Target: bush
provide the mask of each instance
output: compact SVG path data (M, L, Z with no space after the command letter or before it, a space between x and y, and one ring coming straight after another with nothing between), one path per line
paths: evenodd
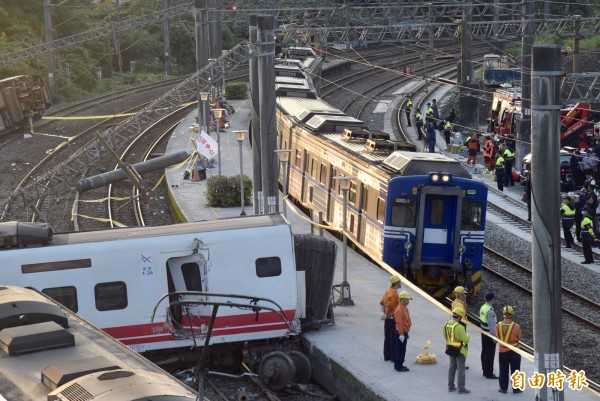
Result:
M243 82L232 82L226 84L225 92L228 99L246 99L248 96L248 91L247 84Z
M239 175L235 176L213 176L207 179L206 194L207 204L212 207L230 207L241 206L240 201L240 194ZM248 176L244 175L244 202L246 206L252 203L252 181Z

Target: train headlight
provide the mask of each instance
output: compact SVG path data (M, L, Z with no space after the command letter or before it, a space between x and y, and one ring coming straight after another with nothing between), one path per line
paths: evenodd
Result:
M465 245L462 245L462 243L459 247L459 252L461 255L465 253L464 252L466 251L466 249Z
M404 243L404 247L407 252L411 250L413 246L411 242L409 241L407 241Z
M440 173L431 173L430 176L430 181L433 183L449 183L451 180L451 174L449 174L438 172Z

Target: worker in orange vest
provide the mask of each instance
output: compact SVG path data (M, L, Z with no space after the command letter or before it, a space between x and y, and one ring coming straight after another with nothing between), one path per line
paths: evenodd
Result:
M493 170L495 166L496 152L496 145L494 139L489 134L485 136L486 138L484 143L483 152L485 166L489 171Z

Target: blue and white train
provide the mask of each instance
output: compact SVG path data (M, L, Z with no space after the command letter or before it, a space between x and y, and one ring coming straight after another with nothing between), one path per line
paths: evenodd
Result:
M443 155L415 152L414 144L389 140L389 135L385 132L369 130L364 122L351 117L320 99L291 90L287 94L279 89L277 100L277 131L279 149L291 149L290 159L285 172L280 173L280 181L288 183L288 195L323 224L341 228L343 223L343 196L337 176L353 176L347 195L347 235L365 254L377 261L385 262L399 272L412 279L434 297L447 296L456 285L463 285L473 293L480 291L485 226L487 191L486 185L473 179L459 162Z

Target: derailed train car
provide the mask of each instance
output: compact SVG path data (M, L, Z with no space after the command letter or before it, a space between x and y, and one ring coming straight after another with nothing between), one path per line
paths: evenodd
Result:
M487 193L486 185L472 179L469 173L455 160L439 154L416 153L413 143L391 141L388 133L368 129L363 122L347 115L322 100L294 96L291 91L289 96L277 96L277 127L279 148L291 150L287 171L280 173L280 181L288 183L289 196L325 224L340 228L343 222L343 195L339 181L334 177L349 176L353 178L347 194L347 235L367 255L377 261L382 261L416 282L426 291L436 297L448 296L456 285L463 285L473 292L480 291L484 239Z
M73 313L35 290L19 287L0 285L0 389L0 400L36 401L85 399L101 401L156 400L172 401L197 400L197 393L146 359L129 349Z
M291 380L299 382L310 380L311 368L307 357L300 352L300 332L318 328L328 319L335 260L335 243L313 235L293 235L289 225L279 214L181 224L161 227L129 228L53 235L46 225L0 223L4 283L36 288L82 316L118 340L169 370L197 364L200 354L197 350L209 345L208 365L215 370L233 370L240 367L242 361L252 368L273 388L284 386ZM282 372L273 378L273 364Z
M31 121L39 120L44 114L47 108L51 106L51 98L48 89L44 80L40 76L20 75L0 80L0 133L5 133L27 124Z

